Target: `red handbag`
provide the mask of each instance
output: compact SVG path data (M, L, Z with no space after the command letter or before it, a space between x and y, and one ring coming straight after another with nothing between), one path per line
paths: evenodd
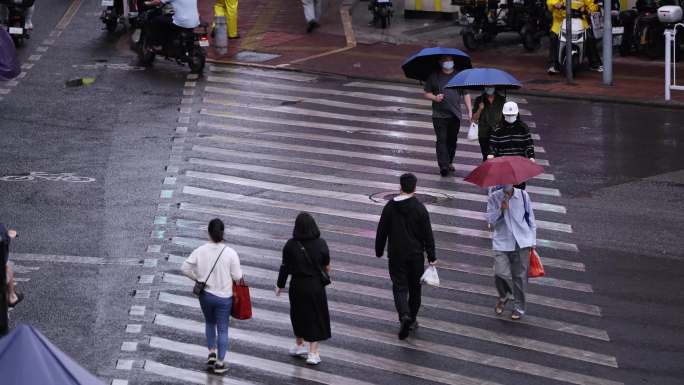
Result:
M239 282L233 282L233 299L231 311L231 316L236 319L241 320L246 320L252 318L252 311L251 300L249 290L249 286L245 284L244 280L241 279Z
M541 277L545 275L545 272L539 256L535 248L531 248L529 255L529 262L528 277L534 278L537 277Z

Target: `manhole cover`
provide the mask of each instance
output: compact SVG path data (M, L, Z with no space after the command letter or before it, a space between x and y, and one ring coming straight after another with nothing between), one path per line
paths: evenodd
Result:
M281 55L275 54L263 53L251 51L239 51L235 56L235 60L243 62L252 62L256 63L261 62L265 62L279 57Z
M421 192L415 194L416 198L421 202L425 204L429 204L442 203L447 201L451 199L448 195L440 193L430 192ZM400 194L392 190L392 192L382 192L373 194L369 196L370 200L377 202L381 202L388 201Z

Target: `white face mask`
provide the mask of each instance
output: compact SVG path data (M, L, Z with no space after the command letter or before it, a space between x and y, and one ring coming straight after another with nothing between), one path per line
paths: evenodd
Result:
M452 61L446 61L442 63L442 68L446 70L450 70L454 68L454 62Z
M493 87L485 87L484 90L487 95L494 95L495 91L495 88Z
M505 121L509 123L513 123L517 120L517 116L515 115L504 115L504 117Z

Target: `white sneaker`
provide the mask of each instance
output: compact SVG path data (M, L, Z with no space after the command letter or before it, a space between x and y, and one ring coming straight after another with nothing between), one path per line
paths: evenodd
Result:
M32 30L34 29L33 25L31 21L27 21L25 24L25 29Z
M320 364L321 360L320 356L319 354L309 353L308 352L308 356L306 362L309 365L316 365Z
M289 353L290 355L294 357L298 357L307 356L308 354L308 350L305 346L304 344L300 345L295 345L290 348Z

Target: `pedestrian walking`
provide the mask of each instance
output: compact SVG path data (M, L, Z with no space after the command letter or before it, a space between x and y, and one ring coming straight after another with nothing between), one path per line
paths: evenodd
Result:
M485 87L483 93L475 99L472 116L472 120L478 122L478 139L484 162L490 150L490 136L492 131L499 125L503 118L503 106L506 102L506 98L497 92L498 90L494 87Z
M432 101L432 117L436 138L436 155L441 176L446 177L450 171L455 171L453 164L462 114L461 109L461 101L464 100L467 108L469 120L472 120L472 108L470 95L454 88L446 88L447 84L456 73L454 69L454 57L445 55L439 58L440 69L432 73L427 79L424 86L425 98Z
M311 33L316 28L320 27L320 19L322 15L322 6L323 0L302 0L302 4L307 25L307 33Z
M318 365L321 361L319 348L320 342L329 339L331 335L330 320L325 286L330 283L328 276L330 269L330 257L327 243L321 238L319 229L313 217L309 213L303 212L296 217L292 238L287 241L283 248L283 255L276 286L276 296L280 295L285 286L288 276L292 276L288 293L290 304L290 316L296 343L289 351L290 355L297 357L307 356L306 363L310 365ZM308 351L305 346L304 341L309 344Z
M229 39L236 39L240 37L238 33L238 0L216 0L214 7L214 17L226 17L227 34ZM215 25L213 25L212 32L212 37L215 36Z
M12 308L19 304L24 299L24 295L16 289L13 270L13 265L9 258L9 249L11 241L16 238L17 234L16 230L11 229L7 229L4 225L0 223L0 249L0 255L2 255L3 263L5 267L6 285L4 292L6 296L8 308Z
M514 102L506 102L503 106L502 110L503 118L495 129L490 133L490 147L487 159L502 156L523 156L535 162L535 158L534 143L528 127L520 118L518 105ZM515 186L524 190L526 185L524 182Z
M214 219L209 222L208 227L209 242L195 249L183 263L181 269L184 274L195 281L204 282L206 286L199 296L199 301L205 320L205 330L209 352L207 362L207 368L217 374L224 374L228 369L224 361L228 346L228 330L232 304L232 293L233 282L243 280L243 275L240 265L239 257L235 250L224 243L224 223L219 219Z
M510 185L505 185L500 189L494 190L489 194L487 206L487 222L493 230L492 245L495 256L494 268L495 284L498 294L498 299L495 306L495 313L500 316L504 311L506 305L513 294L514 300L514 309L511 314L511 319L518 320L525 314L526 292L528 281L529 255L530 251L536 244L536 223L531 201L527 192Z
M417 317L421 303L421 284L420 279L424 271L424 262L426 254L430 265L436 265L435 246L429 215L424 205L416 198L415 193L417 178L412 173L405 173L400 178L400 194L388 202L383 209L377 229L375 244L376 257L383 257L386 244L388 244L389 273L391 277L394 300L400 323L398 337L402 340L408 337L409 331L417 327Z
M4 28L0 27L0 81L4 81L12 79L19 75L21 71L21 69L14 43L8 32Z

